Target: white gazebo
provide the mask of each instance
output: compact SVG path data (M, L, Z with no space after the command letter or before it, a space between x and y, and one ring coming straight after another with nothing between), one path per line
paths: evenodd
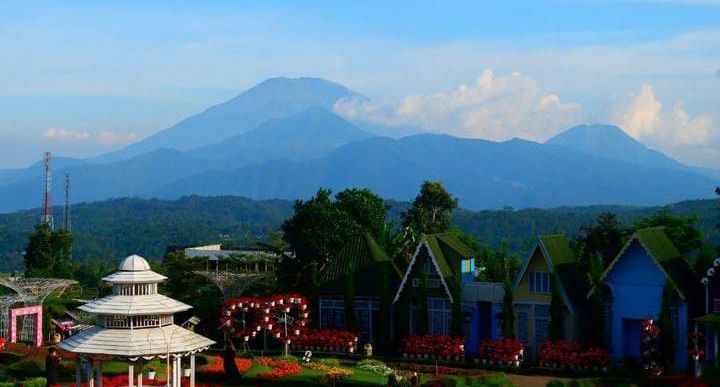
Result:
M191 309L190 306L157 293L158 284L168 279L150 270L149 262L136 254L123 259L119 271L102 279L113 285L113 294L90 302L79 307L83 311L97 315L97 325L82 331L59 344L61 349L78 355L76 374L77 387L81 385L81 366L82 358L97 360L97 386L102 387L102 359L106 357L123 358L129 361L128 374L129 386L133 387L134 379L134 363L138 364L137 386L142 387L142 361L157 358L166 359L168 366L168 386L181 386L182 357L190 357L190 386L195 387L195 353L205 350L215 342L173 323L173 314ZM96 377L90 376L91 382Z

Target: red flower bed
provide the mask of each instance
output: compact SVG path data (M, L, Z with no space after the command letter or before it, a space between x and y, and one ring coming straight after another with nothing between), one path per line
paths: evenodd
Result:
M284 360L279 360L268 358L261 358L258 362L258 364L272 368L271 372L262 372L257 374L257 376L262 377L276 379L284 378L285 377L300 374L302 370L301 366L295 362Z
M610 355L608 351L602 348L584 347L577 342L565 341L549 341L543 344L538 354L538 361L542 366L556 368L599 369L608 367L610 360Z
M102 379L104 387L123 387L129 385L128 380L128 375L124 374L113 377L103 377ZM160 387L167 385L167 381L158 379L154 380L143 378L143 385ZM219 385L209 384L196 383L196 387L220 387ZM184 386L189 387L189 378L182 378L181 385ZM76 383L70 383L67 387L74 387ZM80 387L88 387L87 383L83 383ZM135 383L137 382L135 379Z
M298 337L294 338L292 342L296 347L305 348L317 348L324 349L328 351L343 351L354 352L356 348L358 337L354 332L329 329L309 329L302 332Z
M654 386L661 387L709 387L710 385L706 382L700 379L691 376L685 375L674 375L670 376L653 377L649 378L649 382Z
M463 354L465 338L461 337L454 337L446 335L409 335L404 338L404 343L400 351L405 356L424 358L438 358L459 360Z
M479 375L485 374L487 372L482 370L469 368L468 369L462 368L456 368L441 366L430 365L426 364L404 363L388 363L388 366L394 369L413 371L415 372L427 374L450 375L460 375L464 376Z
M218 356L213 356L208 364L200 369L201 372L212 374L224 374L224 366L223 359ZM243 373L247 372L252 366L252 360L243 358L236 358L235 362L240 372Z
M480 343L478 358L485 363L513 366L518 367L523 360L524 350L524 345L519 341L515 339L510 339L502 338L497 340L487 340Z

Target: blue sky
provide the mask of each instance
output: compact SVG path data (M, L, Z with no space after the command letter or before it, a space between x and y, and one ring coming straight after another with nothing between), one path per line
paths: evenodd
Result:
M608 122L620 125L636 138L689 164L708 166L720 166L720 1L478 1L256 2L95 2L73 1L60 2L6 1L0 3L0 168L24 166L36 161L45 148L66 156L87 157L118 148L164 128L185 117L224 100L271 76L317 76L336 81L372 98L372 104L337 107L341 114L379 122L420 125L431 131L499 140L517 136L542 141L571 125L588 122Z

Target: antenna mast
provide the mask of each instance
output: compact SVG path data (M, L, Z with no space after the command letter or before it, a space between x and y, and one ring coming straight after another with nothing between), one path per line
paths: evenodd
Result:
M71 231L71 222L70 199L70 186L71 188L70 179L70 174L66 172L65 175L65 202L63 214L63 228L68 231Z
M49 225L52 230L54 228L54 224L52 212L51 199L51 152L44 152L44 159L45 183L44 193L43 210L42 223L45 223Z

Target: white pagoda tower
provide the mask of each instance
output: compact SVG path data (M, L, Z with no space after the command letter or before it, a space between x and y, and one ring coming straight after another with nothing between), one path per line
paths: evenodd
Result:
M180 387L182 358L190 356L190 386L195 387L195 353L208 349L215 342L173 323L173 314L191 309L190 306L157 293L158 284L168 279L150 270L149 262L136 254L124 259L120 266L119 271L102 279L113 285L113 294L90 302L79 307L79 309L96 315L98 324L71 337L59 344L60 349L77 354L79 359L76 371L76 382L79 387L81 382L80 358L97 361L97 386L102 387L102 357L124 358L129 362L128 373L130 387L134 384L134 363L139 366L137 381L138 387L142 387L142 361L156 358L167 359L168 369L168 385Z

